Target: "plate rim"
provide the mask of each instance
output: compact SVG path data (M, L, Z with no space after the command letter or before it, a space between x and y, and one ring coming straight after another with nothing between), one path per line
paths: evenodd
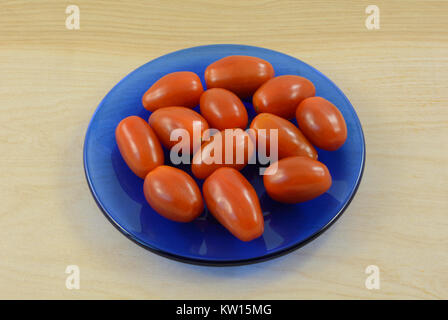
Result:
M216 267L249 265L250 264L258 263L277 258L292 252L304 246L314 240L322 234L341 217L352 201L357 192L364 173L366 158L366 147L365 138L361 122L353 106L342 90L330 79L324 74L317 69L302 60L282 52L262 47L237 44L211 44L185 48L167 53L149 61L131 71L111 88L99 103L91 117L85 133L83 145L83 165L85 177L90 191L98 207L109 222L126 237L141 247L151 252L169 259L184 263L203 266L212 266ZM354 111L359 128L362 140L361 169L356 179L355 185L348 199L343 206L333 218L323 227L305 239L280 250L267 254L256 257L245 259L211 260L187 257L165 251L142 242L137 238L131 234L110 216L100 201L91 180L88 172L87 157L87 149L86 142L89 135L94 117L103 104L105 100L109 95L121 82L126 80L132 74L146 65L168 55L174 54L193 49L218 46L243 47L249 48L260 49L277 54L279 53L299 61L303 63L324 77L335 89L341 93L345 101L351 106Z

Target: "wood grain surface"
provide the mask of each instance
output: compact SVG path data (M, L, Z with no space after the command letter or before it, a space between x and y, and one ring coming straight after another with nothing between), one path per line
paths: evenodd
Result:
M103 1L50 1L1 1L0 6L0 236L0 298L57 299L133 298L166 299L204 298L215 299L294 299L298 298L363 299L448 299L448 1ZM169 260L147 252L121 235L102 215L88 189L83 172L82 147L88 123L98 103L115 84L133 69L158 56L187 47L218 43L234 43L266 47L294 56L314 66L336 82L353 104L364 127L367 149L365 174L357 195L344 215L323 235L301 249L281 258L255 265L225 268L192 266ZM65 285L67 265L79 265L82 285L79 290L68 290ZM72 3L80 8L80 30L67 30L65 8ZM367 30L365 8L372 3L380 8L380 30ZM369 264L380 268L380 290L368 290L365 284Z

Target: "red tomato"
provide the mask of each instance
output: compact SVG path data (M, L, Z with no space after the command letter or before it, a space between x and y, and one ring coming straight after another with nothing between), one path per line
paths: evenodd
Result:
M200 99L200 111L211 127L219 130L223 130L229 128L238 128L245 129L248 121L248 115L245 106L238 97L232 92L225 89L217 88L207 90L203 93Z
M307 138L317 147L325 150L332 151L336 150L344 144L347 137L347 129L345 121L340 111L329 101L321 97L311 97L302 101L299 105L296 111L296 117L299 127Z
M293 156L306 156L317 160L317 151L296 126L289 121L273 114L265 113L261 113L254 118L250 126L255 132L259 148L260 144L266 144L266 150L270 151L270 130L277 129L278 139L277 147L278 153L278 159ZM264 133L261 129L265 129Z
M264 221L258 197L252 185L247 181L243 175L233 168L220 168L214 172L211 176L206 179L203 185L203 192L205 201L208 208L215 218L236 237L243 241L249 241L259 237L263 234L264 228Z
M174 72L166 75L161 78L150 87L143 96L142 101L144 107L150 111L154 111L160 108L171 106L182 106L192 108L198 105L200 97L203 92L202 84L198 76L192 72L182 71L184 72Z
M315 198L326 192L330 187L332 183L332 179L326 166L321 162L305 157L289 157L278 161L267 168L263 177L264 186L269 196L274 200L285 203L297 203L307 201Z
M274 78L268 81L259 88L255 93L253 97L253 104L257 113L271 113L287 119L293 118L298 104L304 99L315 95L315 88L312 82L305 78L293 75L282 75Z
M186 150L190 150L192 153L194 146L193 125L194 121L200 122L201 127L200 136L197 136L198 141L196 142L198 146L200 146L203 132L209 128L207 121L198 113L193 110L183 107L167 107L154 111L149 118L149 123L164 146L168 148L171 148L181 140L180 144L184 145ZM176 129L183 129L187 131L189 136L187 140L179 138L178 140L171 141L170 138L171 132Z
M168 166L160 166L148 174L145 179L143 188L145 197L147 201L156 212L168 219L179 222L190 222L200 215L204 208L203 201L200 190L194 179L185 172L176 168Z
M251 96L262 84L274 76L274 69L270 63L262 59L256 57L235 55L223 58L211 64L206 68L205 77L207 88L223 88L231 91L238 95L239 97L244 98Z
M136 116L131 116L122 120L118 125L115 131L116 140L120 153L129 167L135 174L141 178L144 178L150 171L164 163L164 157L162 148L158 140L156 135L146 121Z
M210 175L216 170L222 167L231 167L237 170L241 170L246 166L254 151L254 144L249 134L241 129L226 129L225 131L221 131L210 137L210 141L204 143L194 156L192 162L192 172L197 179L204 179ZM226 130L227 132L227 140L226 137Z

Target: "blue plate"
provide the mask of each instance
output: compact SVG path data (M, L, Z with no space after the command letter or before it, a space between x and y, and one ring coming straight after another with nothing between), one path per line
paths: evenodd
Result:
M162 56L140 67L121 80L104 98L93 115L86 134L84 146L84 169L89 186L98 205L110 222L129 238L145 248L166 257L185 262L208 265L234 265L258 262L282 255L300 247L322 233L341 215L352 199L361 180L365 158L365 143L360 122L351 104L339 88L319 71L297 59L279 52L257 47L238 45L211 45L185 49ZM270 199L264 190L262 179L254 165L246 167L242 172L255 188L260 199L265 219L265 231L262 237L246 243L235 238L206 211L195 222L183 224L170 221L157 214L146 202L142 191L143 181L132 173L120 155L114 137L114 130L121 119L134 114L148 120L150 112L145 110L141 103L141 97L154 82L167 73L178 71L191 71L197 73L205 85L203 77L205 69L210 63L229 55L246 55L259 57L268 61L273 65L276 75L290 74L303 76L311 80L316 88L316 95L326 98L339 108L347 122L348 138L343 147L334 152L318 150L319 159L328 167L334 181L328 192L313 200L301 204L291 205L281 204ZM255 114L250 101L245 101L251 119ZM189 168L185 165L184 170L191 174ZM197 181L201 188L203 182Z

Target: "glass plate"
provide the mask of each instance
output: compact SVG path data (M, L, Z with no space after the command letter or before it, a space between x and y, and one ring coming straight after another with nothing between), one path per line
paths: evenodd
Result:
M89 124L84 143L84 165L87 181L93 196L104 214L114 226L130 239L147 249L163 256L185 262L209 265L235 265L257 262L280 256L296 249L315 238L331 225L345 210L354 196L362 176L365 159L365 143L361 125L354 109L340 89L322 73L304 62L282 53L262 48L242 45L210 45L185 49L162 56L136 69L115 85L98 106ZM337 106L346 120L348 137L343 147L333 153L318 149L319 160L328 167L333 179L333 184L327 192L314 200L294 205L281 204L270 199L265 191L256 166L248 166L242 172L255 188L259 197L265 220L265 231L262 237L246 243L235 238L206 211L194 222L183 224L170 221L157 214L146 202L143 193L143 181L132 173L120 155L115 140L114 131L120 120L131 115L137 115L147 120L150 114L141 104L142 95L154 82L167 73L178 71L191 71L198 74L205 87L203 76L206 67L211 63L227 55L245 55L254 56L267 60L274 66L276 76L290 74L303 76L311 80L316 88L316 95L326 98ZM244 101L251 120L255 114L250 101ZM186 171L191 174L189 166L182 166ZM197 182L202 188L202 181Z

